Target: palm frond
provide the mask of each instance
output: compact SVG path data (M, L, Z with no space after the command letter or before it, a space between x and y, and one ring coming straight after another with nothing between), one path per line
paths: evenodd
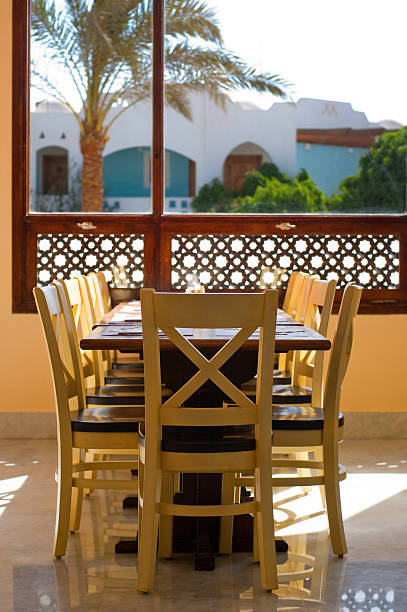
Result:
M33 39L45 46L52 60L63 66L81 97L85 121L91 121L100 127L119 98L126 97L130 102L129 107L151 95L152 0L64 0L64 8L58 11L55 6L55 0L32 0L32 23ZM187 94L196 91L206 91L216 103L224 106L227 92L239 88L271 93L286 99L289 84L277 74L260 73L225 48L215 12L204 0L167 0L165 4L166 36L166 63L165 67L166 103L190 119L191 109ZM51 95L56 95L57 85L53 87L45 73L42 83L44 89L48 84ZM118 117L125 110L119 108Z
M165 87L165 101L167 105L171 107L178 112L191 121L193 120L190 99L188 95L191 88L182 85L174 82L175 83L167 83Z
M207 49L191 47L186 43L179 43L167 52L165 68L167 79L186 84L190 82L197 88L226 91L241 89L249 89L261 92L268 92L283 98L287 98L287 89L289 85L283 78L278 75L265 74L257 73L255 69L250 67L240 58L224 49Z
M165 3L165 24L166 34L174 37L183 36L198 37L208 42L221 46L223 45L223 39L214 9L209 7L206 3L199 0L168 0Z

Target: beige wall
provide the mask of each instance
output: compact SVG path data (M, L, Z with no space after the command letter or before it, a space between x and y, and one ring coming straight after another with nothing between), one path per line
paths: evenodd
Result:
M11 315L11 0L0 0L0 20L2 31L0 38L0 80L2 87L2 94L0 98L0 161L1 206L0 211L0 260L3 264L3 290L0 302L1 360L1 412L35 411L53 411L52 389L46 353L38 319L36 315ZM407 337L407 315L397 316L359 316L356 324L354 350L344 387L342 407L347 411L407 411L407 386L404 381L407 376L407 362L405 348Z

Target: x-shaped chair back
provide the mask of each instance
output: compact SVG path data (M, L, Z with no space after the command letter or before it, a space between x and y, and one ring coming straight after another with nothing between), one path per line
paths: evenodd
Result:
M229 398L236 408L241 410L240 414L244 421L250 423L257 423L257 410L260 404L264 407L271 404L272 388L272 380L267 374L273 366L277 302L278 294L277 290L266 290L260 294L173 294L157 293L151 289L142 289L141 296L144 349L146 401L146 414L159 407L161 400L161 387L159 333L160 328L173 343L199 370L161 406L162 424L168 424L168 414L172 414L172 425L184 421L181 415L193 417L191 411L181 406L209 379ZM219 370L244 344L253 333L260 326L256 403L252 401ZM231 329L237 331L212 358L207 359L182 332L184 328L191 329ZM219 425L219 419L223 420L222 424L237 424L225 405L224 409L231 417L232 422L228 423L226 413L221 416L222 408L204 409L202 425ZM180 422L175 418L173 410L180 410ZM199 424L196 420L199 413L195 413L194 424Z

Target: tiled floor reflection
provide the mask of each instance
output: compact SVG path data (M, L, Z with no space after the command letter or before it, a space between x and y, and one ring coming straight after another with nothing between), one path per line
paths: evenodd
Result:
M344 444L341 461L349 467L349 478L343 483L342 494L349 554L342 560L332 556L318 489L307 495L294 490L276 492L278 531L290 544L288 558L280 557L279 573L283 575L279 590L272 594L262 592L258 566L252 563L250 555L241 553L218 558L215 572L195 572L191 555L178 555L172 560L158 563L155 594L142 596L136 592L137 560L136 555L115 555L114 546L120 537L135 537L138 518L135 511L122 511L122 494L100 491L85 501L81 532L69 538L68 553L62 561L53 561L51 551L54 523L56 486L54 481L55 461L55 443L51 441L4 441L0 442L0 610L22 612L73 610L121 612L125 610L154 611L254 612L281 610L406 612L407 606L407 441L350 441Z

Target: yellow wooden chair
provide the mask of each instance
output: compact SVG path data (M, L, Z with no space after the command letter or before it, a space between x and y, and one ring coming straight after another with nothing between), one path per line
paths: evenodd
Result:
M107 402L104 406L90 407L85 389L85 374L89 372L88 363L80 352L74 317L76 313L69 302L64 286L57 281L55 284L33 290L46 341L53 378L57 419L58 461L57 479L58 485L57 510L53 553L57 558L66 554L68 531L79 530L83 494L83 490L89 488L135 490L138 485L136 480L93 479L85 476L100 470L132 469L137 467L137 461L104 461L86 462L86 449L127 449L131 451L137 448L139 422L144 419L144 402L140 405L111 407Z
M303 323L305 318L306 308L313 278L309 275L298 271L291 273L283 305L284 310L299 321ZM273 372L273 377L275 385L290 385L292 381L293 357L293 350L287 353L280 354L277 358ZM256 390L256 377L245 383L241 388L248 394L254 394Z
M144 366L143 362L139 360L139 356L133 354L131 360L127 357L120 361L121 365L127 364L126 368L122 367L118 368L113 367L118 361L114 355L115 351L107 351L102 351L106 371L104 379L106 385L126 385L143 384L144 380ZM83 277L78 277L80 285L82 298L85 303L85 310L89 312L91 329L104 315L102 298L95 272Z
M305 317L306 306L312 282L312 277L308 274L298 271L292 273L288 284L283 304L283 310L303 324ZM275 384L290 384L292 380L293 352L289 352L278 356L277 366L274 371L273 375Z
M341 508L339 483L346 478L346 469L338 462L338 447L343 438L344 416L339 410L342 385L351 354L353 335L353 322L358 310L362 289L355 285L349 284L345 289L340 309L337 327L329 362L322 406L311 406L273 405L273 451L284 450L309 451L312 447L316 452L316 460L307 457L302 459L273 459L273 468L288 469L294 475L273 474L273 487L287 487L320 485L324 490L333 552L342 557L347 551ZM241 477L235 479L235 486L253 487L253 477ZM310 475L310 470L317 472Z
M296 271L291 274L287 288L283 304L283 310L296 319L300 321L300 313L305 299L304 292L308 288L304 284L305 280L310 277L310 275L300 271Z
M292 379L289 385L275 384L273 388L273 402L279 404L308 404L321 407L323 396L323 376L325 351L294 351L292 357L292 361L290 365L292 369ZM328 281L310 278L309 289L307 286L307 301L305 306L300 309L305 310L304 321L305 325L325 336L327 335L330 318L336 290L336 284L334 280Z
M95 273L99 286L102 298L102 305L104 314L108 312L112 309L112 305L110 295L109 288L107 282L106 277L103 271L97 271Z
M86 391L86 398L88 405L98 406L111 405L133 405L144 404L144 386L142 381L129 385L120 384L114 385L104 385L105 366L101 351L80 350L83 362ZM83 298L84 291L80 289L84 287L84 279L81 277L57 282L61 287L61 293L72 310L78 341L89 334L91 329L91 319L86 307L87 303ZM169 395L171 391L163 390L164 394Z
M274 290L267 290L261 294L205 294L201 295L175 294L160 294L151 289L142 289L141 293L146 387L146 410L145 437L140 436L139 545L139 574L137 588L141 591L149 591L153 588L156 560L159 516L229 516L252 513L257 517L258 547L263 587L269 590L278 588L274 538L271 474L271 404L272 380L267 374L273 368L277 301L278 293ZM173 473L224 473L246 472L253 469L255 476L255 500L249 503L220 505L175 505L168 492ZM218 370L258 327L260 328L257 395L254 403ZM161 386L159 329L163 330L178 349L192 361L198 370L187 383L168 400L163 403L160 392ZM196 328L240 328L235 336L209 361L176 329L184 326ZM211 408L193 408L183 407L184 402L209 379L236 404ZM188 426L201 427L208 438L186 448L177 436L162 438L162 430L169 426L179 431ZM254 436L239 437L232 426L248 426L249 432L254 424ZM214 427L230 432L219 439L213 440Z
M136 376L132 371L138 373L139 376L142 376L144 369L144 365L139 353L134 353L123 355L116 351L106 351L106 356L108 369L117 370L127 370L127 373L112 372L111 376L118 378L132 378ZM94 306L96 323L111 310L111 304L106 279L102 284L101 278L105 279L103 272L93 272L86 276L89 285L91 300ZM106 297L106 291L109 296L109 301Z

